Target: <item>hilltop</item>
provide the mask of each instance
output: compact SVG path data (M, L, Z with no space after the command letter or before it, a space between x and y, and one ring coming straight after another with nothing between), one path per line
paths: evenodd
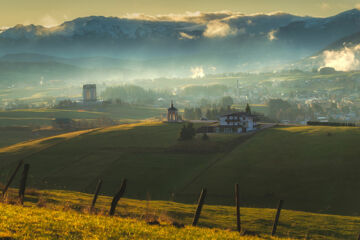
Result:
M181 142L177 141L182 124L172 124L157 122L145 122L134 124L128 124L65 134L18 144L0 149L1 182L5 181L12 170L20 159L31 164L29 186L46 189L69 189L87 192L92 192L99 177L104 180L103 193L110 195L117 190L122 178L127 178L129 182L126 198L172 200L188 203L194 203L202 187L208 187L208 202L214 204L233 204L233 185L239 182L244 206L275 207L279 199L284 199L289 209L357 215L360 209L357 203L360 197L354 189L360 188L360 182L357 172L360 164L358 158L360 151L357 145L360 138L360 128L303 126L280 126L259 132L254 135L234 135L210 134L210 141L203 141L200 136L190 142Z

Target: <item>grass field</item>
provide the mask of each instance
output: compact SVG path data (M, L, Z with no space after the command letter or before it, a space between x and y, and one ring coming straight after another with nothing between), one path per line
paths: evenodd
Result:
M16 145L0 149L1 161L1 166L4 170L13 167L19 158L31 163L32 167L30 184L44 188L71 188L76 190L91 191L98 177L102 177L107 184L103 186L106 193L112 193L124 176L130 180L130 188L129 193L131 197L144 198L149 194L156 199L168 199L177 189L182 187L212 160L228 148L227 143L237 136L225 138L220 135L207 142L197 139L191 142L178 143L177 139L182 124L165 124L158 122L146 122L137 124L129 124L95 130L90 132L71 133L36 141ZM2 175L3 179L7 178L8 171L4 171L5 175Z
M314 127L310 126L298 127L284 127L269 129L260 133L235 149L200 177L187 189L187 193L196 192L200 186L207 186L210 191L218 194L213 196L214 202L224 201L224 199L231 199L233 183L238 182L242 191L242 199L249 206L260 206L269 207L280 198L286 200L286 206L291 209L338 213L350 215L359 215L360 211L360 194L353 190L360 187L360 179L358 174L360 150L358 143L360 139L360 128L336 127Z
M70 131L75 131L73 130L49 129L52 123L55 118L70 118L76 120L85 119L90 121L88 122L94 121L99 118L110 118L117 121L119 123L125 123L138 122L144 119L151 118L159 118L160 114L166 111L160 108L156 108L136 106L109 106L106 110L101 112L93 110L77 109L79 110L49 109L28 109L5 111L0 111L0 132L2 133L0 136L0 148L24 141L32 140L59 134Z
M232 239L259 240L265 238L251 237L240 238L237 233L222 230L212 229L206 229L190 227L180 229L170 226L150 226L144 222L131 219L112 218L99 215L87 215L78 213L32 208L24 208L16 206L5 206L1 204L0 213L1 225L0 236L4 239L99 239L205 239Z
M360 188L360 179L356 170L360 167L358 159L360 151L357 145L360 139L360 129L340 127L277 127L260 132L251 137L244 135L232 135L210 134L210 141L202 141L200 136L189 142L181 142L177 140L182 124L169 124L157 122L143 122L62 135L12 146L0 149L0 178L4 183L20 158L31 164L29 185L37 188L50 189L68 189L86 192L92 192L98 178L104 179L103 193L112 195L117 189L123 177L129 180L127 198L165 200L172 199L179 202L192 203L196 200L202 187L208 187L208 202L214 204L233 204L233 184L239 182L243 206L275 208L279 199L284 199L286 208L296 210L354 215L360 215L360 195L354 189Z
M132 219L112 218L100 215L89 215L67 211L62 211L33 208L25 208L0 204L1 224L0 236L4 239L99 239L179 239L220 239L235 239L250 240L273 239L279 238L259 237L239 237L238 233L225 230L202 228L188 227L179 229L170 225L154 226L150 226L145 222Z
M42 190L28 189L25 201L25 207L0 203L0 237L12 237L16 239L246 239L250 240L261 239L276 239L269 236L276 210L263 208L241 208L242 229L256 233L258 237L241 238L235 231L236 225L235 208L231 206L209 205L205 204L198 224L199 228L190 227L196 205L178 203L171 201L144 201L129 199L121 199L114 218L107 217L112 197L99 196L96 206L96 214L89 214L88 210L92 199L92 195L78 192L51 190ZM277 232L277 236L286 239L320 239L335 240L356 239L360 228L360 218L310 213L287 210L283 210L281 215ZM6 202L12 202L17 193L14 189L10 189L10 196ZM162 226L150 226L145 222L158 220ZM185 228L176 228L171 226L174 222L185 225Z
M107 117L111 118L115 120L121 120L125 122L133 120L140 120L155 117L159 117L161 113L165 113L165 110L160 108L156 108L136 106L115 106L111 107L107 107L104 111L100 111L83 109L70 110L62 109L24 109L4 111L0 111L0 127L15 126L45 126L51 125L52 120L56 118L86 119L94 119L102 117Z

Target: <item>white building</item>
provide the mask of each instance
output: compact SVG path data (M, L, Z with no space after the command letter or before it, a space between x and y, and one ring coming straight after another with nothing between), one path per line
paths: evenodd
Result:
M240 133L245 132L252 131L256 130L256 125L255 116L252 115L244 112L237 112L235 113L227 114L220 117L220 124L217 130L217 132L231 133Z

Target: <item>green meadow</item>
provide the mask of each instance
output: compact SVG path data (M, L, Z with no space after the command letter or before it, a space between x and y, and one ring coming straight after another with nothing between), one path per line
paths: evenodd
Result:
M51 125L53 119L58 118L85 119L95 119L103 117L107 117L124 122L135 120L139 120L156 117L160 117L160 114L164 113L165 109L139 106L110 106L101 111L94 109L81 108L77 109L51 109L47 108L35 109L21 109L4 111L0 111L0 127L15 126L47 126Z
M170 200L194 204L202 187L209 189L207 203L229 205L233 204L233 190L235 182L240 184L242 204L247 207L261 207L274 208L280 199L285 200L285 206L289 209L325 213L332 213L358 216L360 195L354 190L360 187L357 170L360 166L358 159L360 152L357 144L360 139L360 128L306 126L302 127L290 126L279 126L259 132L253 135L209 134L210 140L204 142L199 134L193 141L179 142L178 137L182 124L172 124L148 121L144 122L69 133L0 148L0 180L4 183L20 159L31 164L29 186L42 189L67 189L91 193L99 178L104 180L103 193L109 195L116 191L123 178L127 178L129 183L126 197L137 199Z
M155 118L159 118L164 111L163 109L159 108L136 106L110 106L104 111L98 111L95 109L76 109L72 110L60 109L24 109L4 111L0 111L0 130L2 134L0 136L0 148L25 141L47 137L75 130L73 129L55 129L51 127L54 119L57 118L70 118L74 120L80 120L95 121L100 118L110 118L114 120L118 123L124 123L139 122L144 119Z

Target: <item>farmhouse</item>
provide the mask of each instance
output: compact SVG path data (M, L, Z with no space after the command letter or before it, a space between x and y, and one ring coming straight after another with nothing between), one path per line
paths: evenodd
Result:
M218 127L217 132L232 133L240 133L245 132L252 131L256 130L256 123L255 116L245 112L237 112L233 113L220 116L220 122Z

